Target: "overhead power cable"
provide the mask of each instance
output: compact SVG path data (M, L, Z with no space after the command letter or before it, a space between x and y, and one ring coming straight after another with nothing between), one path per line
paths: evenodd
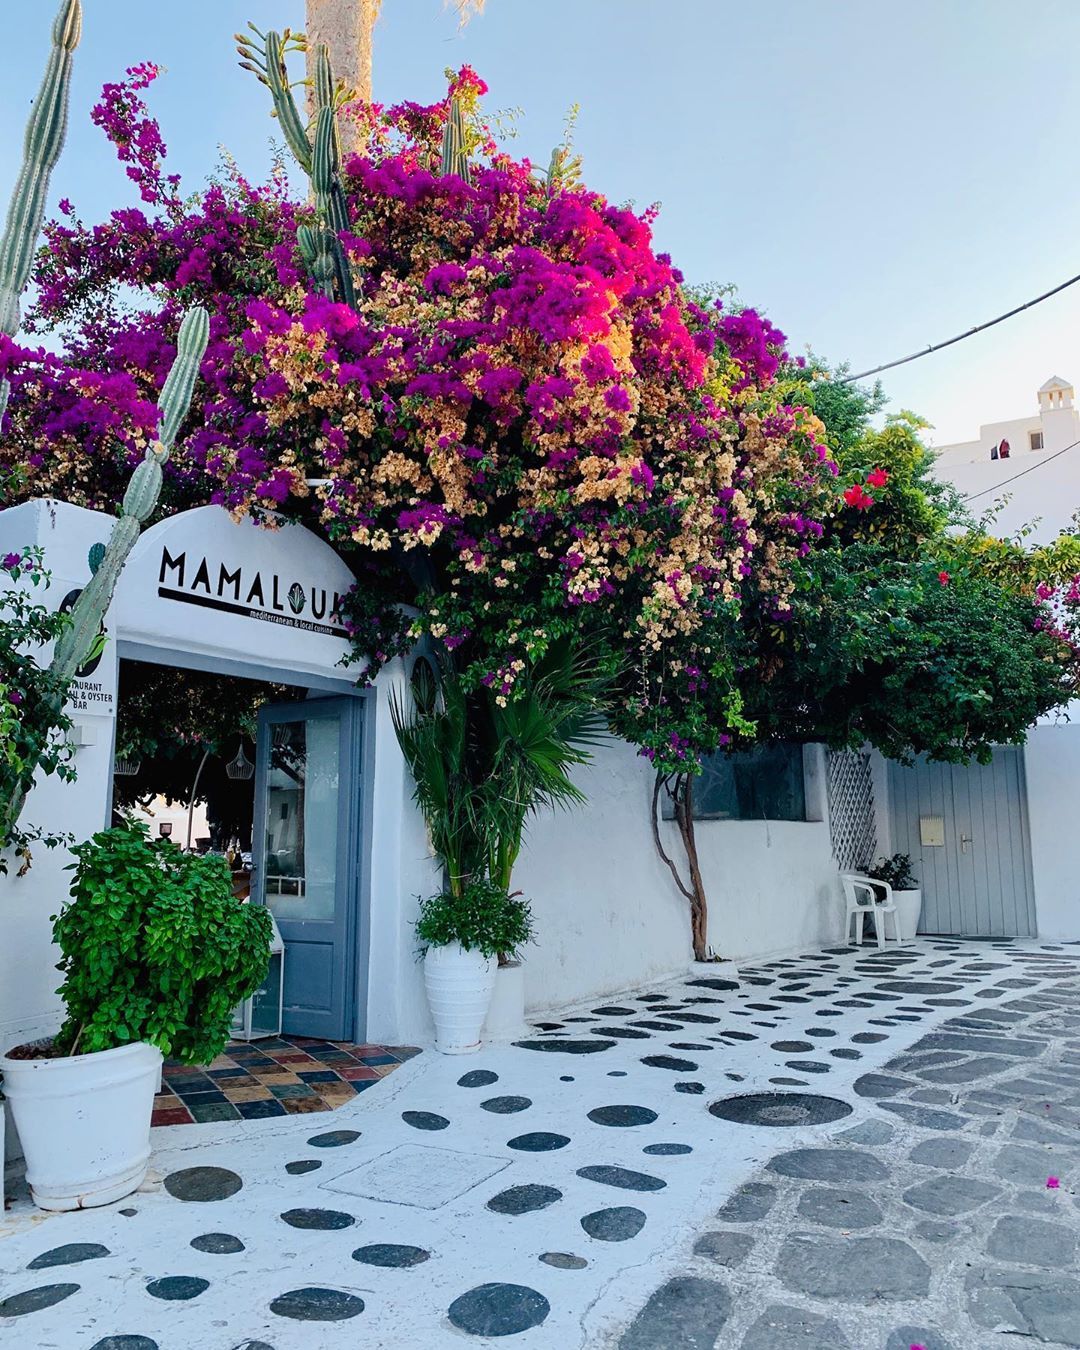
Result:
M948 347L994 326L1050 298L1080 281L1079 273L1046 292L982 324L977 325L966 331L945 341L930 345L916 352L859 373L842 377L838 382L844 384L858 381L910 362Z
M964 503L973 501L992 492L996 492L1020 478L1032 472L1080 445L1080 439L1031 465L1027 468L1001 482L979 492L963 498Z

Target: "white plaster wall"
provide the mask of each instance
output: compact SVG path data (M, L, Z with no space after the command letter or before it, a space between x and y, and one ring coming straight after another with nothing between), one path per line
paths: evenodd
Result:
M1080 830L1076 829L1080 813L1080 722L1040 725L1031 730L1024 754L1038 934L1041 938L1072 941L1080 939Z
M64 846L51 851L37 844L32 851L32 866L24 877L17 876L20 861L7 854L8 874L0 877L0 1050L52 1033L62 1021L62 1006L55 992L61 977L55 966L60 953L51 942L51 920L67 897L71 877L64 869L73 859ZM113 719L108 715L80 714L75 716L74 737L87 743L77 749L74 764L78 777L73 783L40 774L23 810L22 823L68 833L82 841L107 824L109 774L112 755ZM58 605L69 589L85 584L88 573L86 558L89 547L104 536L101 515L66 505L58 510L46 502L32 502L0 513L0 554L30 546L43 546L53 585L38 594L43 603ZM116 644L109 643L93 678L107 688L116 688ZM19 1153L14 1130L5 1131L8 1157Z
M828 826L826 822L761 821L698 821L696 834L702 869L710 901L710 940L718 954L736 960L836 944L843 937L844 907L836 862L833 858Z
M657 855L649 827L653 772L628 744L611 741L576 778L589 800L583 809L546 815L533 822L514 882L531 900L539 938L526 956L526 1001L533 1010L610 994L685 969L692 958L688 906ZM710 908L710 942L718 955L737 959L837 942L843 933L843 905L826 822L699 821L695 832ZM660 823L668 852L679 860L681 845L673 822Z
M630 745L614 741L596 750L594 761L575 776L588 801L585 807L541 815L532 823L513 882L531 900L538 940L526 950L525 980L527 1006L539 1009L611 993L686 969L692 957L687 903L677 891L654 846L649 826L652 774Z
M367 1040L373 1044L431 1042L434 1033L424 990L423 973L414 930L420 897L436 893L441 887L441 872L430 852L425 825L412 800L412 783L399 750L390 715L390 695L394 691L403 696L407 686L403 664L396 660L379 678L376 701L365 731L374 739L373 752L365 764L373 767L370 854L370 943L366 971L361 971L360 990L365 1007Z
M1073 516L1080 508L1080 445L1059 454L1080 439L1080 413L1075 408L1055 407L1025 418L982 425L979 440L936 447L935 476L954 484L963 497L974 497L968 507L977 518L999 502L1003 503L991 530L1006 538L1027 525L1039 521L1031 542L1046 543L1071 524ZM990 445L1008 439L1011 451L1009 459L993 461L989 457ZM1043 431L1044 443L1042 451L1030 451L1029 431Z

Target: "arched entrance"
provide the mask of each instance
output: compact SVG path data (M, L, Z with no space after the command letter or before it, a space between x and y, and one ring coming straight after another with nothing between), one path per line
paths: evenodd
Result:
M120 580L110 617L120 669L119 719L124 723L124 691L135 671L154 666L197 672L177 681L179 698L195 679L204 691L216 681L259 691L258 729L251 743L238 733L237 761L211 764L220 779L227 770L250 815L250 853L230 850L236 881L273 912L286 944L284 1031L343 1041L355 1035L363 935L361 881L365 831L361 813L366 699L340 664L349 646L337 614L353 575L326 542L294 522L270 528L232 519L225 510L210 505L163 520L142 535ZM207 836L195 842L203 848L223 845Z

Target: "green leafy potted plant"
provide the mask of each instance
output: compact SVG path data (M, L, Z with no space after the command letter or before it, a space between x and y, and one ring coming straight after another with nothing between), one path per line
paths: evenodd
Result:
M922 892L918 882L912 872L910 854L897 853L889 857L880 859L866 874L871 879L887 883L891 888L897 912L896 916L901 940L907 941L915 938L921 913Z
M427 824L433 851L443 864L446 880L444 895L435 898L446 914L451 901L472 906L482 894L484 906L495 905L494 895L510 903L512 871L519 857L528 820L541 809L580 804L586 799L569 775L574 768L590 761L590 748L606 735L604 704L612 677L592 648L562 638L522 665L510 694L487 686L471 687L444 659L438 671L424 658L414 668L411 701L393 700L391 710L397 737L414 782L414 798ZM524 1030L524 987L522 967L515 955L526 938L492 949L497 959L488 978L465 945L431 944L426 969L454 962L471 964L491 1003L488 1035L510 1039ZM447 983L439 997L442 1003L453 996Z
M436 1031L436 1048L447 1054L469 1053L480 1049L481 1033L489 1009L499 956L512 956L533 937L529 904L487 878L473 878L457 889L457 894L446 891L422 901L416 932L425 949L425 984Z
M75 847L71 899L53 920L53 936L60 948L66 1020L51 1040L15 1047L0 1059L7 1097L26 1157L28 1182L36 1205L53 1211L109 1204L139 1187L148 1166L151 1112L164 1054L192 1063L209 1063L226 1044L235 1007L258 987L267 969L271 931L269 912L234 898L228 866L224 858L187 854L167 839L152 838L144 822L133 822L99 833Z

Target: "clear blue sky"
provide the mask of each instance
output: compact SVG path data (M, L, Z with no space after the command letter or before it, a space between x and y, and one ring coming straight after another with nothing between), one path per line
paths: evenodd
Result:
M374 50L376 98L432 100L443 91L443 67L470 61L491 85L491 108L522 107L516 150L545 164L570 104L581 103L577 140L589 183L615 200L663 204L656 236L692 280L736 283L743 299L765 309L793 344L863 368L951 335L1080 272L1080 187L1075 150L1080 119L1080 4L1075 0L814 0L662 0L494 0L463 32L437 0L386 0ZM191 191L213 167L224 144L252 178L261 175L274 129L262 88L236 68L230 35L252 17L261 27L304 26L304 0L86 0L86 37L77 57L70 142L54 181L54 198L67 194L88 221L133 200L133 193L88 113L102 83L146 58L169 68L150 94L170 149L170 164ZM1035 390L1052 372L1080 382L1080 287L993 331L886 377L893 407L912 406L936 424L938 443L976 436L979 422L1033 412ZM38 81L53 4L35 1L5 8L0 181L4 194L14 175L22 122Z

